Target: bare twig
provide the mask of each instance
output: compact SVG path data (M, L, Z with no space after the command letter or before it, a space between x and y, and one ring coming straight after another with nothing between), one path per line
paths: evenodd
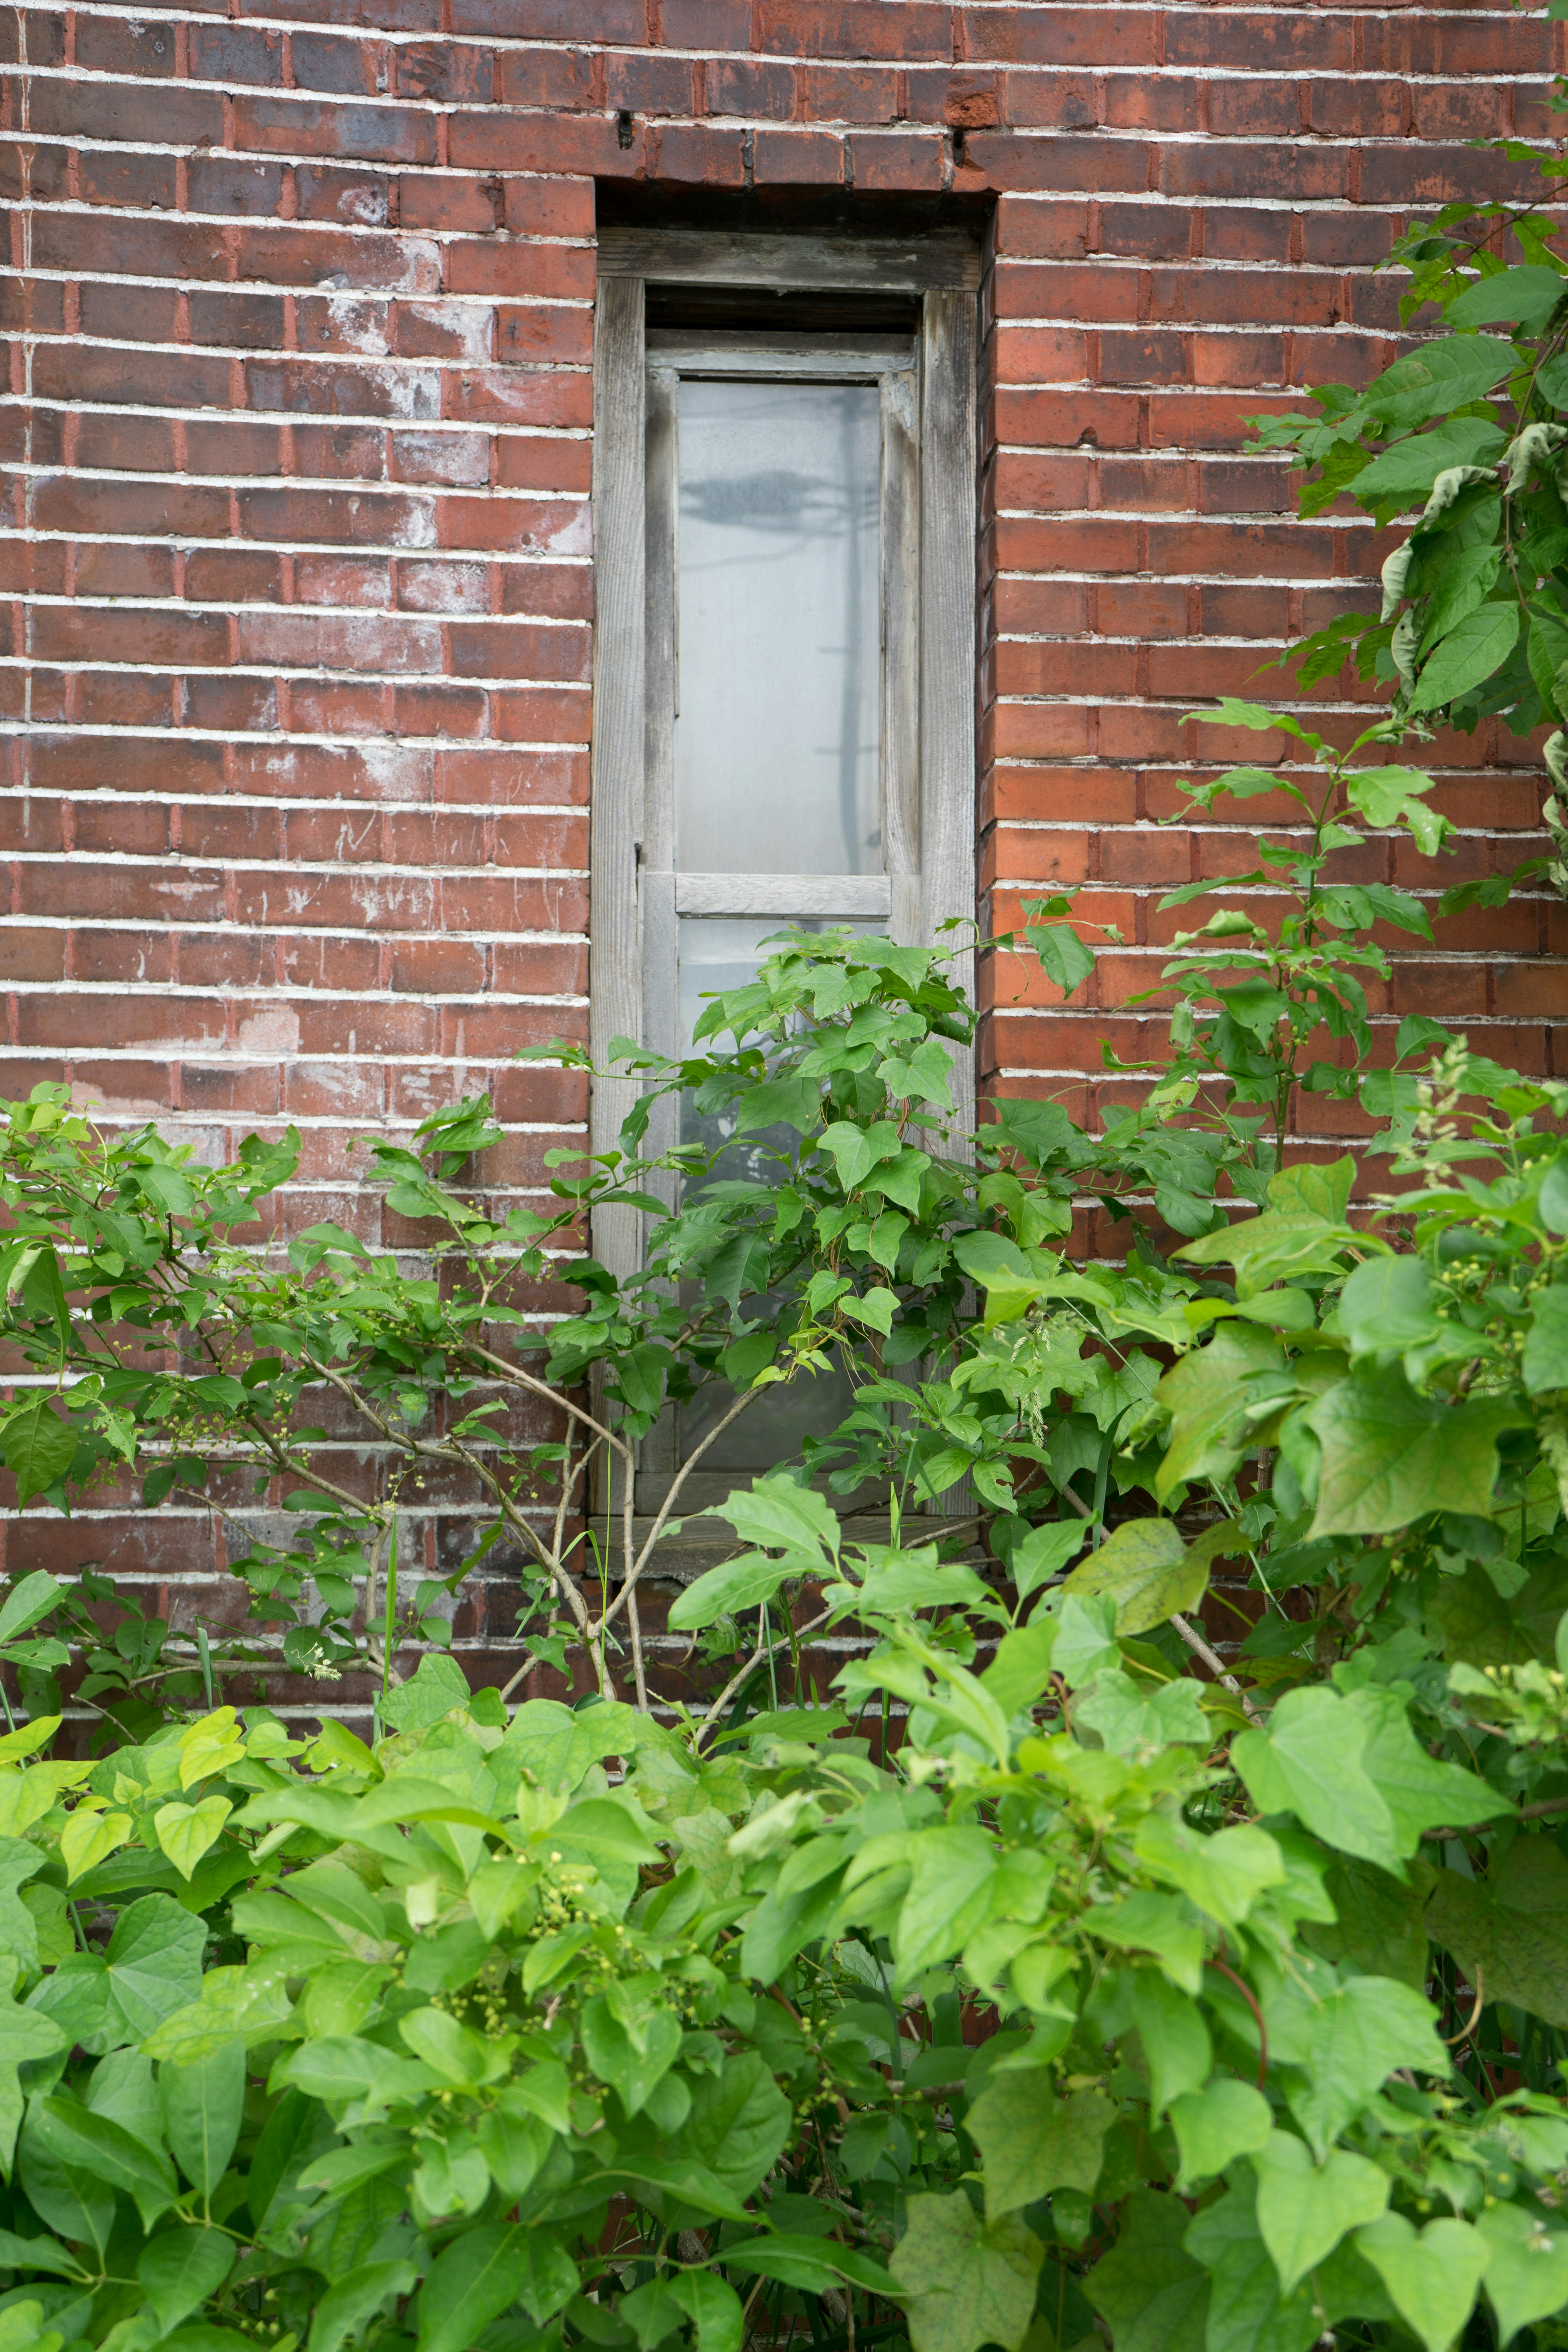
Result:
M1178 1612L1172 1612L1170 1621L1182 1638L1198 1657L1208 1665L1217 1680L1237 1697L1250 1722L1255 1726L1261 1726L1262 1718L1244 1691L1237 1678L1226 1670L1219 1655L1189 1622Z
M785 1635L770 1642L761 1643L747 1662L728 1682L697 1727L696 1743L700 1745L703 1738L721 1716L735 1692L756 1668L773 1651L788 1648L791 1636ZM795 1640L815 1631L827 1621L832 1614L831 1609L826 1609L805 1625L792 1630Z

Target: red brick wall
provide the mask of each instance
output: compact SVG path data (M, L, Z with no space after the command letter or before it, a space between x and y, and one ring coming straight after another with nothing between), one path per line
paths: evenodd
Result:
M248 1127L296 1119L306 1134L302 1218L357 1214L344 1134L490 1085L510 1131L504 1181L526 1193L549 1146L582 1133L577 1085L508 1066L513 1045L584 1025L591 584L588 511L595 178L789 213L791 191L866 223L878 198L992 202L984 343L983 871L998 920L1029 884L1080 880L1131 943L1103 971L1104 1007L1046 1015L1043 985L1003 1004L988 1032L993 1066L1058 1089L1158 1031L1104 1009L1150 975L1158 889L1240 857L1235 834L1165 831L1189 701L1243 686L1282 641L1340 604L1373 551L1355 518L1294 521L1281 466L1247 452L1244 415L1302 382L1371 370L1391 356L1397 287L1372 268L1411 211L1502 180L1471 135L1544 132L1554 28L1513 10L977 0L233 0L220 7L32 7L0 11L10 250L4 576L11 790L5 801L7 1094L58 1074L116 1114L157 1113L216 1151ZM1561 989L1542 898L1404 966L1397 1004L1464 1019L1503 1057L1540 1066ZM1438 745L1465 838L1447 875L1514 858L1537 809L1536 778L1506 737ZM61 1538L57 1555L129 1558L118 1521ZM153 1566L178 1565L206 1535L172 1523Z

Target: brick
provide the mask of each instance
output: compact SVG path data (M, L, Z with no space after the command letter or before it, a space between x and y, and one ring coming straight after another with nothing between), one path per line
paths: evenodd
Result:
M844 179L845 152L843 142L831 133L801 130L794 131L759 131L755 135L753 150L753 172L757 182L788 184L836 184Z

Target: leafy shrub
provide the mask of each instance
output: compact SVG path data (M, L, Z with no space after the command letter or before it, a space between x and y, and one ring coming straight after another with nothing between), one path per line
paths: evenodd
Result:
M1336 878L1366 828L1444 848L1428 776L1386 760L1413 716L1440 585L1425 540L1410 555L1401 707L1343 751L1292 721L1297 767L1229 769L1194 799L1272 797L1287 823L1160 977L1172 1034L1141 1105L1091 1135L1051 1102L1004 1098L968 1139L948 1048L974 1031L941 955L850 937L784 936L752 985L713 1003L684 1062L637 1057L647 1093L614 1155L557 1162L549 1213L492 1207L482 1188L489 1106L466 1101L372 1154L372 1181L420 1236L415 1261L324 1224L278 1246L268 1221L296 1144L252 1139L216 1171L147 1130L103 1135L53 1088L5 1112L3 1335L31 1370L0 1425L22 1502L193 1496L230 1519L250 1622L171 1627L122 1604L105 1578L25 1577L0 1608L0 1650L31 1717L0 1740L0 2351L286 2352L723 2352L805 2331L818 2352L908 2341L913 2352L1306 2352L1312 2344L1561 2347L1568 2334L1568 1087L1499 1069L1426 1020L1401 1025L1393 1068L1369 1066L1387 930L1429 935L1422 899ZM670 1404L699 1403L714 1431L836 1367L855 1391L847 1414L719 1508L740 1549L679 1594L668 1621L700 1650L700 1702L658 1706L637 1607L681 1483L648 1530L632 1517L633 1451ZM462 1578L504 1545L519 1561L530 1654L508 1688L474 1691L445 1645ZM1353 489L1358 438L1436 441L1445 361L1299 441ZM399 1574L398 1530L434 1476L465 1480L474 1552L443 1580ZM1360 1099L1386 1193L1352 1208L1355 1160L1289 1160L1301 1091ZM235 1676L283 1665L326 1681L320 1735L226 1703ZM1005 942L1070 992L1095 967L1064 894ZM583 1215L606 1202L646 1217L647 1270L623 1284L578 1253ZM976 1567L925 1513L956 1493L980 1501L991 1558ZM1424 527L1483 553L1489 488L1475 478ZM646 1152L658 1097L688 1097L702 1141ZM856 1544L833 1506L877 1482L889 1540ZM812 1685L802 1643L858 1627L830 1694ZM536 1664L578 1673L578 1702L510 1697ZM1085 1202L1122 1223L1125 1256L1085 1262ZM331 1713L347 1675L374 1693L368 1744ZM88 1754L50 1755L68 1696L97 1718ZM258 1500L293 1512L290 1541L260 1538ZM1228 702L1206 718L1275 730L1277 713ZM574 1286L574 1312L548 1319L547 1282Z

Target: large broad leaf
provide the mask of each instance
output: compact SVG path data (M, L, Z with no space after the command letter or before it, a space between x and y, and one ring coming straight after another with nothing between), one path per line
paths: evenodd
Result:
M1165 1622L1173 1613L1194 1609L1206 1589L1215 1547L1203 1542L1188 1548L1173 1521L1154 1517L1127 1520L1113 1528L1104 1543L1068 1576L1065 1591L1081 1600L1103 1595L1115 1602L1115 1634L1131 1637Z
M1484 1884L1447 1869L1439 1871L1426 1914L1427 1934L1453 1956L1473 1984L1480 1975L1487 2000L1514 2003L1554 2026L1568 2027L1568 1864L1549 1836L1518 1836Z
M94 2246L100 2257L106 2250L116 2213L115 2189L95 2172L64 2163L47 2143L40 2123L41 2100L32 2100L17 2142L16 2172L30 2206L57 2235L73 2243Z
M1290 2094L1291 2110L1321 2159L1346 2125L1369 2105L1395 2067L1406 2067L1444 2079L1449 2071L1449 2058L1437 2035L1435 2011L1420 1993L1391 1978L1374 1975L1351 1979L1317 2002L1307 2029L1305 2055L1306 2086Z
M960 1236L954 1244L954 1255L963 1273L985 1292L984 1328L988 1330L1020 1318L1045 1287L1043 1279L1014 1243L998 1234L981 1232Z
M1083 2283L1088 2301L1110 2326L1116 2352L1205 2352L1209 2283L1204 2268L1184 2251L1183 2241L1190 2218L1185 2205L1177 2198L1140 2188L1127 2199L1122 2226L1110 2252L1102 2257Z
M981 2153L987 2221L1022 2209L1060 2187L1091 2194L1101 2169L1103 2139L1116 2114L1110 2103L1096 2092L1080 2092L1058 2103L1045 2071L1030 2067L998 2072L969 2110L964 2126Z
M1199 1908L1226 1927L1240 1927L1258 1895L1269 1887L1285 1884L1288 1873L1276 1839L1256 1825L1241 1824L1208 1835L1191 1828L1177 1815L1151 1812L1141 1822L1133 1843L1139 1857L1155 1875L1178 1887Z
M415 2264L405 2260L384 2260L358 2265L331 2285L317 2303L308 2344L308 2352L338 2352L338 2347L394 2295L406 2294L417 2282L418 2273Z
M1429 1339L1438 1331L1430 1275L1422 1260L1408 1256L1373 1256L1353 1270L1343 1286L1335 1314L1335 1324L1349 1342L1352 1358L1378 1350L1399 1351Z
M1133 1979L1133 2021L1142 2046L1142 2061L1150 2071L1150 2123L1156 2124L1173 2100L1202 2092L1213 2063L1213 2043L1198 2003L1155 1969L1139 1969Z
M596 2075L615 2090L628 2116L638 2113L679 2053L682 2036L679 2020L662 2006L647 2011L633 2028L616 2015L606 1995L597 1994L584 2006L580 2025L584 2053Z
M160 2070L159 2091L168 2144L186 2179L205 2196L210 2196L223 2176L237 2143L242 2119L246 2078L244 2044L234 2041L221 2050L187 2066L165 2063Z
M1366 2159L1342 2150L1333 2150L1321 2166L1315 2166L1307 2146L1292 2135L1275 2130L1252 2159L1258 2180L1257 2215L1259 2231L1274 2263L1283 2294L1287 2294L1352 2230L1375 2219L1385 2209L1391 2187L1389 2176Z
M1041 2242L1015 2214L984 2225L962 2191L947 2196L918 2195L908 2200L908 2229L894 2252L890 2269L907 2298L906 2311L912 2352L973 2352L988 2342L1018 2352L1033 2314L1037 2281L1043 2255Z
M1339 1858L1328 1868L1323 1885L1337 1916L1332 1923L1312 1926L1306 1937L1313 1948L1334 1962L1345 1962L1361 1973L1389 1975L1420 1991L1429 1974L1428 1941L1423 1911L1434 1880L1431 1867L1418 1859L1409 1864L1406 1882L1370 1864L1349 1858Z
M669 2281L670 2293L694 2327L698 2352L741 2352L744 2333L743 2308L732 2287L712 2272L695 2270L679 2273Z
M729 1521L742 1540L761 1547L816 1554L824 1549L836 1559L841 1537L838 1517L826 1499L814 1488L800 1486L785 1475L757 1477L750 1490L739 1490L701 1516L717 1516Z
M1467 2222L1447 2217L1430 2221L1419 2232L1404 2215L1386 2213L1357 2232L1356 2249L1378 2273L1400 2316L1430 2352L1445 2352L1458 2336L1472 2309L1489 2251L1488 2241Z
M1402 1851L1393 1811L1364 1766L1368 1727L1334 1690L1318 1685L1289 1692L1277 1706L1266 1730L1251 1728L1233 1738L1230 1755L1259 1810L1266 1814L1293 1811L1305 1827L1337 1850L1373 1862L1398 1875Z
M418 2352L468 2352L481 2330L516 2301L531 2271L528 2245L531 2232L523 2226L491 2223L460 2233L433 2263L419 2294ZM576 2271L570 2265L573 2276L563 2304L576 2286Z
M1171 2107L1171 2121L1175 2130L1181 2162L1180 2185L1184 2188L1223 2172L1238 2156L1253 2154L1265 2144L1272 2128L1272 2112L1266 2098L1253 2085L1224 2076L1200 2090L1184 2093Z
M1436 710L1490 679L1515 647L1521 625L1519 607L1511 599L1508 603L1488 602L1462 618L1436 646L1419 672L1410 700L1413 711Z
M1247 1379L1255 1374L1281 1369L1285 1360L1277 1339L1255 1327L1225 1322L1208 1346L1190 1351L1160 1382L1155 1393L1173 1413L1168 1446L1156 1477L1156 1497L1163 1505L1181 1485L1230 1475L1241 1459L1247 1439L1243 1413Z
M988 1833L972 1826L940 1827L921 1832L909 1851L912 1872L892 1938L899 1978L906 1983L960 1949L985 1919L998 1855Z
M69 1468L78 1449L78 1436L74 1428L55 1412L47 1400L40 1396L9 1416L0 1429L0 1456L16 1479L18 1507L24 1507L35 1496L52 1488Z
M1519 1663L1532 1656L1549 1663L1553 1660L1556 1625L1568 1606L1568 1561L1550 1559L1534 1571L1522 1589L1506 1601L1481 1564L1471 1561L1463 1577L1443 1576L1427 1605L1429 1615L1441 1633L1445 1658L1478 1666Z
M1535 1294L1531 1300L1532 1320L1525 1339L1521 1369L1526 1388L1532 1396L1568 1387L1568 1285L1556 1285Z
M1523 1424L1521 1411L1501 1403L1449 1403L1416 1393L1398 1368L1359 1370L1328 1391L1302 1416L1320 1437L1322 1450L1318 1501L1309 1537L1396 1532L1437 1511L1486 1517L1490 1512L1498 1469L1497 1439L1502 1429Z
M0 1644L18 1638L48 1613L68 1590L45 1570L36 1570L22 1578L12 1589L0 1610ZM18 1752L31 1752L27 1748Z
M1458 466L1483 465L1500 458L1508 436L1487 418L1456 418L1427 432L1396 441L1354 476L1352 488L1358 502L1385 504L1396 510L1426 500L1438 474Z
M106 1952L112 2007L131 2039L142 2040L184 2005L199 1999L202 1990L202 1959L207 1935L205 1924L166 1895L154 1894L132 1904L119 1917Z
M819 1577L828 1571L819 1551L789 1553L778 1558L753 1549L706 1571L681 1592L668 1611L668 1622L674 1631L698 1632L725 1617L754 1610L772 1599L786 1580Z
M1521 2328L1552 2316L1568 2305L1568 2238L1554 2217L1511 2202L1485 2206L1476 2218L1476 2227L1489 2252L1484 2281L1487 2296L1496 2315L1500 2342L1505 2347Z
M754 2051L726 2056L721 2074L701 2076L693 2084L691 2110L671 2144L673 2154L689 2156L716 2176L728 2188L744 2197L763 2178L791 2137L791 2108L762 2056Z
M382 1701L383 1718L395 1729L404 1732L422 1729L444 1718L455 1707L468 1705L470 1687L460 1665L447 1653L433 1652L423 1657L412 1680L386 1693Z
M1529 332L1542 331L1568 288L1568 279L1544 265L1533 264L1516 267L1480 279L1465 290L1446 310L1446 325L1465 329L1499 322L1517 322Z
M1373 382L1362 397L1388 430L1405 431L1480 399L1519 362L1511 344L1499 338L1478 335L1443 337L1405 355Z
M1405 1703L1393 1689L1373 1685L1351 1692L1346 1698L1347 1710L1363 1725L1367 1738L1360 1760L1392 1812L1402 1853L1415 1854L1422 1833L1447 1824L1469 1825L1510 1811L1511 1801L1466 1769L1428 1756L1409 1724Z
M1323 2328L1321 2308L1313 2284L1305 2281L1287 2295L1281 2294L1275 2266L1258 2232L1252 2184L1232 2188L1221 2200L1202 2210L1187 2229L1184 2242L1186 2251L1203 2263L1211 2277L1205 2352L1305 2352Z
M8 2177L25 2105L18 2070L24 2063L54 2055L68 2046L68 2035L56 2019L30 2006L23 2008L7 1998L0 1999L0 2171Z
M235 2241L215 2228L181 2228L169 2231L144 2246L137 2263L137 2276L164 2333L172 2331L222 2285L234 2263Z
M161 2147L150 2145L108 2116L95 2113L67 2095L58 2095L43 2099L35 2112L40 2143L62 2165L76 2172L88 2174L133 2199L146 2230L174 2202L177 2187L174 2168Z

